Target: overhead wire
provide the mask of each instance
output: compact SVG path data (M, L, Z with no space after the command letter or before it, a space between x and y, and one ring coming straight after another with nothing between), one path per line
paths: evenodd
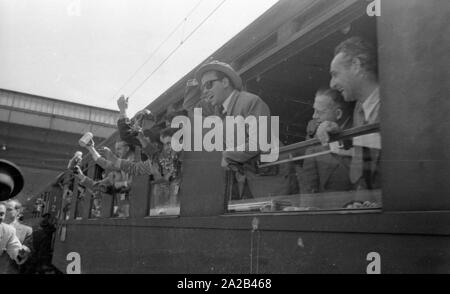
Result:
M197 3L189 12L183 19L170 33L159 45L150 55L135 71L120 88L116 91L112 97L115 98L129 83L141 70L154 56L162 47L179 29L195 11L203 1L204 0L201 0L197 2Z
M191 36L216 12L227 0L223 0L215 9L211 11L209 15L204 19L202 21L187 37L178 44L160 64L153 70L148 77L144 79L144 81L139 84L129 95L130 97L137 92L137 90L143 86L162 66Z

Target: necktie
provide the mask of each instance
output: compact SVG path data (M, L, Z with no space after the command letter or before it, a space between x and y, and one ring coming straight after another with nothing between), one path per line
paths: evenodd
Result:
M222 118L224 118L226 114L225 112L224 114L224 108L222 104L221 104L217 106L216 107L216 115Z
M350 179L353 184L356 184L361 178L363 174L363 168L364 162L363 158L364 152L363 147L359 146L354 146L354 155L353 155L350 167ZM354 127L361 126L365 124L365 120L363 108L361 103L357 102L355 107L354 118Z

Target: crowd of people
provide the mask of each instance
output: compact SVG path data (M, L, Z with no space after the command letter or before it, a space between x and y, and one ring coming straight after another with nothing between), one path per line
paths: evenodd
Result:
M57 273L57 269L52 265L51 261L53 249L52 246L54 233L56 229L56 219L49 213L43 214L38 228L34 229L22 222L23 214L23 208L21 204L18 200L13 199L0 203L0 274L34 274Z
M307 158L299 162L277 165L265 168L259 168L261 150L249 150L249 135L247 131L244 151L228 150L224 151L222 157L222 167L232 171L232 199L246 199L297 193L310 194L337 191L372 189L380 189L380 172L379 167L381 144L381 139L378 133L360 136L347 140L329 143L330 137L350 128L378 122L380 105L376 48L366 40L358 37L352 37L337 46L330 67L331 80L328 87L317 90L314 100L314 113L306 130L307 138L318 138L323 145L306 148L304 154ZM259 96L245 91L241 77L230 65L217 61L212 61L200 67L196 73L195 79L189 81L186 87L182 109L168 111L159 124L149 110L145 109L139 112L130 120L127 115L128 99L121 95L117 102L121 115L117 122L120 138L113 153L107 146L97 151L94 142L86 146L96 163L105 170L105 178L95 181L89 178L78 168L76 175L82 185L92 190L103 186L111 187L114 197L113 216L128 217L130 184L134 176L149 175L152 182L151 207L180 205L178 196L181 184L182 152L174 152L170 145L172 136L177 130L170 127L172 117L179 115L187 115L192 118L195 108L201 108L203 116L217 116L223 119L227 116L236 117L271 117L270 107ZM140 161L135 158L135 146L141 150ZM293 164L296 171L296 183L292 183Z
M331 79L328 88L319 89L316 93L314 103L314 114L306 130L308 138L318 138L323 146L309 147L304 154L312 156L295 163L297 171L297 192L310 194L337 191L376 189L380 188L380 171L379 166L381 146L380 133L358 136L353 139L330 143L330 136L337 135L347 129L379 122L379 111L380 105L377 60L377 53L374 45L359 37L353 37L344 41L336 47L330 66ZM196 107L202 107L204 113L210 113L211 107L204 107L210 102L218 116L241 116L245 119L250 116L263 116L270 117L271 113L267 104L258 96L244 91L241 78L228 64L214 61L203 66L198 70L196 78L199 82L202 94L199 98L186 96L184 105L191 111ZM279 165L268 171L256 168L261 151L252 152L246 147L245 152L224 151L222 164L224 168L234 171L234 199L255 198L269 196L291 194L293 185L289 182L289 164ZM318 157L313 154L323 154Z
M183 154L174 151L171 145L172 137L177 130L171 127L172 118L179 115L192 117L194 108L201 108L204 116L216 115L224 120L226 116L259 117L271 117L270 107L258 96L245 91L241 77L230 65L216 60L199 67L195 79L188 81L182 108L169 110L159 123L152 113L145 108L130 119L127 115L128 99L121 95L117 102L120 112L120 118L117 122L120 138L115 144L114 153L107 146L97 150L93 140L85 146L94 160L104 171L101 179L90 179L77 164L71 171L82 187L95 195L92 216L100 217L101 194L109 194L113 196L111 217L130 217L130 191L133 177L145 175L151 180L151 209L179 207ZM306 148L305 159L295 163L297 171L297 193L306 194L380 188L380 168L381 136L376 133L330 143L330 138L347 129L379 122L380 104L376 48L360 37L352 37L336 47L330 66L331 79L328 87L317 90L314 100L314 113L306 129L307 139L318 138L323 145ZM16 199L0 203L0 227L1 255L0 272L19 273L39 273L51 268L52 235L56 229L54 216L44 213L39 229L35 231L21 222L22 206ZM233 189L233 199L242 199L291 194L292 190L289 176L290 164L282 164L263 169L259 168L261 150L250 150L248 128L244 151L228 150L222 152L222 168L232 171ZM364 207L365 202L358 205L352 202L343 208Z
M88 189L97 196L102 192L113 196L113 206L112 217L130 217L130 188L134 176L149 176L152 183L152 203L150 208L159 209L157 214L167 214L169 210L180 206L178 196L181 183L181 171L182 153L173 151L171 147L171 139L176 130L170 127L170 123L173 116L186 114L179 110L173 110L167 113L161 123L157 123L155 117L146 109L139 112L131 119L127 117L128 99L121 95L117 102L120 112L120 116L117 122L120 138L115 144L114 153L106 146L97 151L93 139L86 146L96 164L104 170L104 177L100 180L91 179L82 172L81 168L77 166L74 174L78 178L80 185ZM95 197L94 201L97 201L95 208L99 211L99 197ZM136 157L136 148L141 151ZM94 217L99 217L98 212Z

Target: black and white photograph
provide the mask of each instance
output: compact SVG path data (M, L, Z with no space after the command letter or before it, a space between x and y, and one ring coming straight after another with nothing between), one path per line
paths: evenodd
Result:
M330 274L375 275L410 274L450 274L450 1L443 0L0 0L0 274L28 275L105 274L168 274L167 290L192 289L203 292L225 289L276 289L281 284L274 275Z

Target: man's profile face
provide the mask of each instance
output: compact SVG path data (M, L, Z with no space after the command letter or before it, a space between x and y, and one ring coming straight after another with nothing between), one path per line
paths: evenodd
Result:
M336 122L338 119L336 110L336 106L334 102L331 97L324 95L317 95L315 98L313 119L317 120L320 123L326 121Z
M201 81L201 87L207 101L209 101L213 106L219 105L223 103L227 97L226 96L225 89L222 80L218 79L216 72L212 71L211 72L207 72L202 76Z
M356 101L358 97L355 97L355 89L358 84L359 78L357 72L356 65L352 64L351 60L349 61L345 54L341 52L335 56L331 63L330 70L331 78L330 83L330 87L340 92L346 101Z
M6 214L6 206L2 204L0 204L0 224L4 221Z

